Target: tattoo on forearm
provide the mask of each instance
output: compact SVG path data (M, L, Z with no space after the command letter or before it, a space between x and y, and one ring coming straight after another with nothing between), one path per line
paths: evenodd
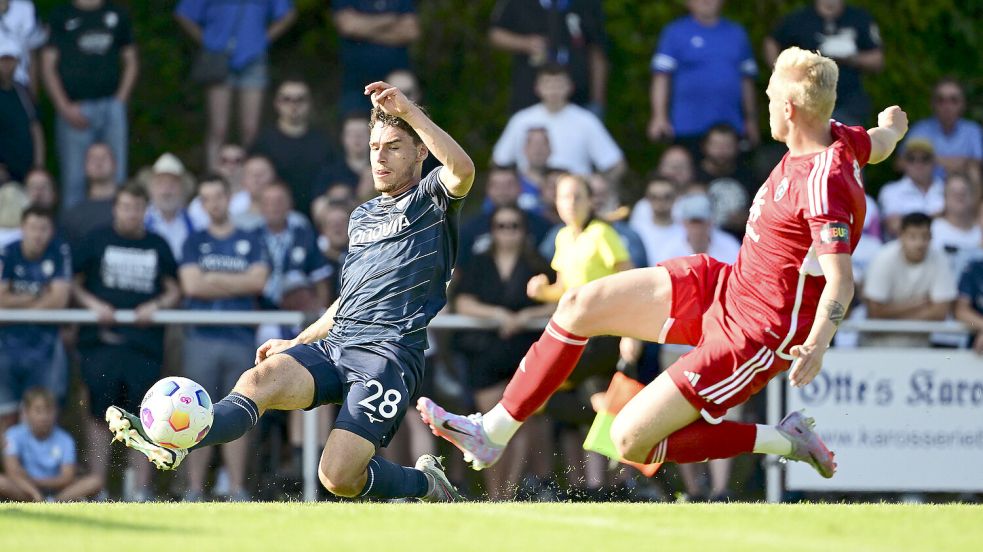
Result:
M837 328L845 317L846 309L842 304L834 300L831 300L826 303L825 307L828 312L828 318Z

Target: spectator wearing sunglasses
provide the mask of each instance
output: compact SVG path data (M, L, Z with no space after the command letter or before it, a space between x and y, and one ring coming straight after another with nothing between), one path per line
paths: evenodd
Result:
M932 108L934 116L920 121L912 126L907 139L911 140L922 139L931 142L937 156L936 175L942 177L947 172L962 172L971 176L976 182L980 182L981 162L983 158L983 132L979 123L963 118L966 107L965 92L960 82L952 78L943 78L935 86L932 101Z
M878 199L884 224L885 234L890 238L899 236L901 218L910 213L921 212L933 217L940 214L944 207L944 184L942 179L933 173L933 168L936 160L934 147L931 142L923 139L909 139L905 145L901 163L905 174L901 179L888 183L881 189Z

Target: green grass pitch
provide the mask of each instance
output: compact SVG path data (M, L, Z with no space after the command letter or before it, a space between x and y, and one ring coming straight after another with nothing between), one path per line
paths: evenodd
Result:
M767 551L903 551L980 550L983 539L983 507L963 505L786 505L738 504L700 505L474 503L451 505L404 504L284 503L214 504L114 504L0 504L0 550L5 552L90 550L103 552L179 550L201 552L360 550L465 552L489 550L544 551L602 550L607 551Z

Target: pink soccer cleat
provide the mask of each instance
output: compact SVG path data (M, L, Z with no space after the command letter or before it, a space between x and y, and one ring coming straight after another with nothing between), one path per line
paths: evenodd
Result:
M501 456L505 447L492 443L486 434L481 423L481 414L475 414L468 416L461 416L447 412L429 398L421 397L417 403L417 408L424 422L428 424L434 434L443 438L451 443L463 452L465 461L470 463L473 469L479 470L492 466Z
M837 466L834 460L834 453L828 449L819 436L814 430L815 420L804 416L801 411L795 411L788 414L775 428L792 442L792 451L787 458L808 463L824 478L831 478L834 474Z

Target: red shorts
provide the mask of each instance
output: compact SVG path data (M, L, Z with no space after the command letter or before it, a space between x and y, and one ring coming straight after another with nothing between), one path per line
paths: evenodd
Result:
M776 375L788 369L790 362L778 356L767 346L749 338L725 313L721 299L732 266L705 255L694 255L670 260L659 264L668 270L672 283L672 303L670 315L661 331L660 342L693 345L694 349L683 356L667 370L670 376L686 399L711 423L719 423L729 409L744 402L763 387Z

